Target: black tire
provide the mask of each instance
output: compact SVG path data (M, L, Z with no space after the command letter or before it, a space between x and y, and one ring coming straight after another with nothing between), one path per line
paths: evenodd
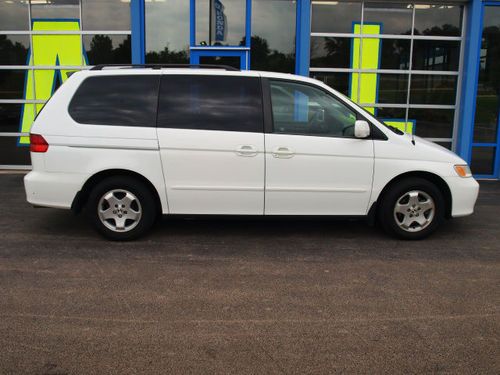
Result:
M106 238L117 241L124 241L136 239L142 236L151 228L155 221L157 213L156 201L152 192L145 184L137 179L126 176L113 176L105 179L97 184L90 193L86 206L86 213L91 222L98 231ZM114 192L113 195L118 198L125 192L130 192L135 199L130 207L129 211L134 213L139 212L138 220L126 220L129 230L126 226L122 231L112 230L108 226L113 227L113 223L117 224L117 219L101 220L98 210L100 205L102 210L103 204L109 206L108 202L100 201L110 192ZM122 211L124 218L128 211ZM107 226L103 221L108 222ZM128 209L124 206L123 210Z
M384 194L378 208L377 216L380 224L386 232L398 238L408 240L417 240L425 238L434 232L443 222L445 218L445 211L446 207L443 195L438 187L434 184L426 179L415 177L410 177L392 184ZM434 204L434 214L430 222L420 226L417 222L412 223L416 228L403 229L398 221L402 222L404 217L402 214L395 214L396 203L407 193L413 191L419 191L431 197ZM430 211L426 211L426 219L430 218ZM417 214L423 215L422 211L417 211ZM406 202L403 200L399 202Z

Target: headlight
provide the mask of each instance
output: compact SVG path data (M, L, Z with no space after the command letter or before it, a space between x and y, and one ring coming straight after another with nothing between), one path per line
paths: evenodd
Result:
M455 172L461 177L467 178L465 177L471 177L472 175L471 171L468 165L454 165Z

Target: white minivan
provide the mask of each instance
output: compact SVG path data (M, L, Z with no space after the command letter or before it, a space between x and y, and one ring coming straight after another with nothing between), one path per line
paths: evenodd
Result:
M108 238L116 240L134 239L148 231L160 214L179 215L331 216L368 218L371 222L378 221L387 232L404 239L420 239L430 234L447 218L472 214L480 186L472 177L466 162L453 153L433 143L404 133L385 124L328 86L316 80L294 75L254 71L237 71L227 67L97 66L90 70L75 73L59 88L40 113L32 126L31 145L32 171L24 177L27 200L33 205L85 211L98 230Z

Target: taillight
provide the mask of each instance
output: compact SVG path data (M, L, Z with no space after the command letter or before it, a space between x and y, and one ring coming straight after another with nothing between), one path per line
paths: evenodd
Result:
M30 151L33 152L43 153L47 151L49 146L47 142L43 137L42 135L34 134L30 134Z

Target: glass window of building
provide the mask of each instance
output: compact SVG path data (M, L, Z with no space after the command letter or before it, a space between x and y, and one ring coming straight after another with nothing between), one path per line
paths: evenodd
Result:
M359 22L361 19L361 14L362 4L361 2L313 1L312 4L311 27L312 33L353 33L353 22Z
M81 6L82 18L82 24L83 30L130 30L130 0L82 0Z
M0 144L2 151L0 155L0 166L29 166L29 140L27 136L36 115L53 93L68 77L71 72L83 69L88 69L88 65L114 63L131 63L131 42L130 1L126 0L0 0Z
M372 113L404 131L411 132L437 142L448 145L452 143L457 120L456 110L459 100L457 90L462 43L462 18L463 6L444 4L423 5L418 3L374 2L339 2L312 0L310 63L310 75L323 81L351 98Z
M146 50L145 63L189 63L190 27L190 16L189 1L183 0L167 0L165 1L149 1L145 3Z
M0 30L19 31L25 31L29 29L30 20L29 19L29 1L24 1L0 0Z
M371 24L380 25L380 33L384 34L399 35L397 34L406 35L410 35L412 27L413 5L409 4L381 3L374 3L366 2L364 4L363 23L368 25Z
M237 46L244 45L245 29L246 0L196 0L195 10L196 24L196 44L202 46Z
M80 13L80 7L79 0L48 0L44 1L31 1L31 19L79 19Z
M431 5L427 4L415 4L415 14L414 35L421 35L446 36L461 36L463 7L458 5L438 4Z
M251 69L293 73L295 70L295 35L296 13L296 2L292 0L252 0L252 20L251 29L252 33L251 42Z
M483 22L479 69L479 77L477 91L473 139L475 147L472 148L472 162L471 168L474 174L492 175L495 170L495 159L498 159L497 153L499 152L498 147L490 147L497 143L499 138L500 84L500 74L498 66L498 61L500 61L500 7L495 6L485 7Z

